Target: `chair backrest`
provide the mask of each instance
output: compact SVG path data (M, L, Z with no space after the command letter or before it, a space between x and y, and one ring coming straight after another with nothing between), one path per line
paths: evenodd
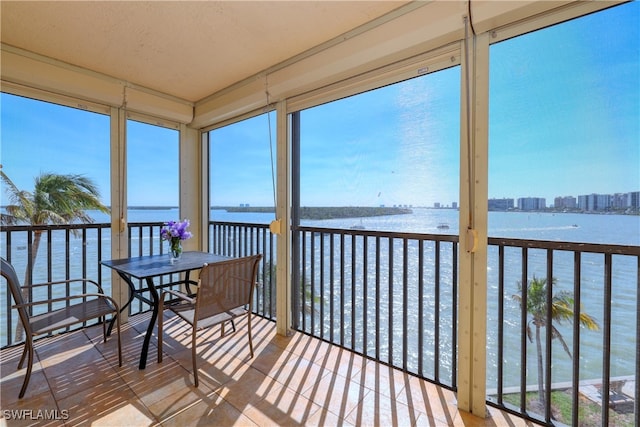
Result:
M200 275L200 286L198 290L195 315L196 319L204 319L223 312L247 305L251 306L254 288L256 283L259 262L262 258L261 254L254 255L206 265L202 269Z
M24 304L25 302L22 293L20 283L14 268L10 263L3 258L0 258L1 266L0 273L6 280L15 303L18 304ZM19 307L17 308L20 319L25 329L28 329L29 321L29 313L25 307Z

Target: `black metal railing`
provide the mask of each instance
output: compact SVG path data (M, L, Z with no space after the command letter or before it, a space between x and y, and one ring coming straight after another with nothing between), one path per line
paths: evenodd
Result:
M553 394L558 390L569 396L570 414L563 419L564 424L580 425L584 396L600 400L600 426L619 422L614 412L626 408L632 415L631 425L638 425L638 409L640 361L640 316L638 312L640 289L640 247L628 246L489 238L487 274L488 284L487 384L489 404L549 426L556 422ZM304 227L294 229L293 273L292 271L294 327L300 331L455 390L456 380L458 297L458 236ZM110 256L111 235L108 223L83 225L2 227L0 251L28 281L39 282L82 276L100 281L109 293L111 272L100 267L99 261ZM266 224L210 222L209 252L232 256L263 253L255 308L257 314L275 319L275 239ZM571 293L576 308L570 322L558 323L551 308L544 311L545 327L541 329L541 354L530 338L528 327L533 326L525 289L534 276L547 282L546 307L552 307L555 292ZM162 223L129 223L130 255L165 253L168 246L158 238ZM16 343L12 336L17 322L6 287L0 292L2 347ZM537 360L543 363L543 403L537 402ZM599 323L599 331L580 328L581 316L588 313ZM563 346L545 325L552 325L564 339L571 357L566 356ZM41 246L35 265L31 265L31 256L38 233ZM139 305L130 309L132 315L147 308Z
M293 294L295 319L297 329L375 360L431 380L450 389L456 389L457 296L457 236L302 227L298 227L299 248L294 254L294 265L293 282L296 290Z
M4 226L1 231L0 254L12 264L22 283L39 283L81 277L92 279L101 284L105 293L111 294L111 270L100 265L101 260L111 258L111 233L110 224L95 224L48 225L34 226ZM159 239L162 222L128 223L129 256L141 256L168 252L168 243ZM0 317L0 347L8 346L21 341L20 337L16 340L15 331L18 323L17 312L11 309L13 302L5 283L0 293L0 302L4 315ZM148 305L136 299L129 307L129 316L151 309ZM162 283L176 281L175 277L168 276L157 279ZM143 281L133 281L141 289L146 286ZM47 297L51 297L52 289L46 289ZM35 265L32 261L36 249ZM42 307L42 311L53 307ZM67 295L71 289L66 289Z
M495 372L495 376L489 380L489 404L548 425L553 425L560 405L552 394L557 393L570 409L562 417L562 423L577 426L600 418L600 425L639 425L638 410L640 362L640 316L638 312L640 293L640 246L630 246L489 238L488 268L489 304L488 334L489 372ZM545 282L547 291L542 304L544 311L534 320L532 312L541 301L527 301L533 297L525 289L534 277ZM554 308L555 296L561 294L573 299L573 311L565 322L560 321ZM580 326L586 315L598 323L598 330L589 330ZM600 413L581 414L590 398ZM538 359L542 365L542 400L537 381ZM535 335L536 323L540 326L540 349ZM623 414L611 424L611 417L617 417ZM566 343L566 350L560 339Z
M51 226L46 225L38 226L3 226L1 230L0 252L5 259L12 264L22 284L29 283L39 283L83 277L92 279L102 284L104 291L110 294L110 274L105 274L98 264L102 258L110 255L110 224L74 224L69 225ZM0 293L0 304L3 314L0 318L0 346L4 347L22 341L22 337L14 335L19 321L17 312L11 308L13 303L7 284L3 283ZM58 288L42 288L47 298L67 296L70 291L68 287L62 291ZM45 307L34 308L36 315L41 310L47 310L53 307ZM66 292L67 295L58 295L51 292ZM33 300L35 295L28 295L29 299Z
M276 259L275 236L271 234L268 224L254 224L227 222L213 222L209 222L209 252L220 255L237 257L252 255L258 253L263 255L258 274L258 285L255 294L254 312L262 316L272 320L276 318Z

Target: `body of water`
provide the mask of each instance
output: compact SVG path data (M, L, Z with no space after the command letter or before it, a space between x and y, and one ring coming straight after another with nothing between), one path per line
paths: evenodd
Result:
M525 212L489 212L489 236L525 239L640 246L640 216ZM614 269L612 303L612 321L611 370L612 376L633 375L635 371L636 321L638 306L637 266L630 260L618 260L614 257ZM303 225L315 227L342 228L356 227L371 230L437 234L457 234L459 226L459 212L451 209L417 209L407 215L326 220L304 220ZM521 259L518 253L506 253L505 259L505 342L519 343L521 326L519 322L520 310L512 295L518 292L518 282L521 278ZM602 324L603 314L603 257L583 254L582 297L583 309ZM602 374L602 332L585 331L581 335L580 369L582 379L599 378ZM487 269L488 285L488 328L495 331L497 327L497 252L490 249ZM568 253L566 257L561 254L555 257L553 271L558 282L554 289L571 291L573 287L573 255ZM147 222L179 220L179 210L175 209L129 209L128 222ZM211 220L268 224L275 216L270 213L228 213L222 210L211 210ZM571 359L563 353L559 344L554 345L553 381L558 382L571 380ZM519 346L517 351L507 350L504 362L506 377L505 386L516 385L519 378ZM546 256L544 251L534 251L529 255L529 276L546 277ZM487 345L489 365L496 366L497 349L496 333L489 333ZM529 343L528 377L535 383L535 344ZM25 263L18 261L24 250L13 253L15 267L21 278ZM566 325L560 329L571 346L571 327ZM53 265L65 263L65 253L56 253ZM110 221L106 215L93 213L97 223ZM488 385L490 389L495 379L495 372L488 369ZM72 252L80 253L82 246L80 240L70 248ZM0 295L0 303L4 311L6 295ZM2 239L0 250L6 254L6 242ZM97 254L89 254L88 259L97 261ZM4 335L4 314L0 326ZM102 240L108 239L111 234L107 231ZM105 248L103 255L108 257L109 249ZM12 244L21 246L17 238ZM448 265L443 265L444 275Z

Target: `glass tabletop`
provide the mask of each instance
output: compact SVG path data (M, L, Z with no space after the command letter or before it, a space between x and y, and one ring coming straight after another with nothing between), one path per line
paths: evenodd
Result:
M232 259L232 257L217 255L206 252L194 251L182 252L181 258L172 264L170 258L170 254L162 254L103 261L100 263L117 271L139 279L189 271L201 268L205 265Z

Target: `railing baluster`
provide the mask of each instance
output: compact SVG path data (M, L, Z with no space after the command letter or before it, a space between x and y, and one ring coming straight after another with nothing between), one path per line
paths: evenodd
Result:
M319 280L320 286L320 336L323 340L325 337L325 267L326 269L325 260L325 233L319 232L320 244L320 276Z
M340 237L340 305L340 345L344 347L345 337L345 294L345 234L341 232Z
M451 386L455 390L457 390L457 369L453 368L457 365L457 340L458 308L458 243L454 241L452 244L452 282L451 284L453 289L452 296L452 319L451 323L452 333L451 347L452 357L452 363Z
M368 312L368 236L364 234L363 239L363 250L362 269L363 291L363 310L362 314L363 334L363 347L362 353L366 356L368 353L368 324L367 320Z
M335 251L334 244L335 246L334 236L333 232L330 236L330 294L330 338L331 342L335 342L334 329L335 316L334 313L335 304L334 302L335 296L334 287L334 275Z
M528 265L528 251L526 247L522 249L522 264L521 281L522 285L521 294L521 352L520 368L521 370L520 389L520 409L521 413L526 413L526 399L527 349L527 322L528 318L527 311L527 297L528 275L527 267Z
M307 325L305 313L306 309L306 297L305 286L306 276L305 272L306 258L306 253L307 245L304 243L300 249L302 253L301 256L302 264L296 268L300 271L300 277L298 283L294 283L294 287L300 294L299 298L301 302L300 307L300 314L302 318L302 330L308 333L306 325ZM307 235L305 231L302 231L300 240L303 242L306 242Z
M640 313L636 311L636 353L635 376L634 412L635 416L635 425L638 426L640 425L640 352ZM637 257L636 264L636 305L640 304L640 257Z
M355 234L351 236L351 286L350 284L351 292L351 347L350 345L351 350L356 350L356 282L356 260L357 256L356 251L356 236Z
M376 295L375 318L375 343L376 341L375 350L375 359L380 360L381 333L380 328L381 326L380 321L380 317L381 297L380 299L381 285L380 271L381 259L380 248L381 240L380 236L376 236L375 247L376 252L375 257L375 283Z
M424 244L424 240L420 239L418 242L418 372L419 376L424 376L424 320Z
M546 305L546 330L545 367L546 365L544 382L545 386L545 419L548 424L551 420L551 410L552 368L552 339L553 335L552 331L553 325L553 315L552 311L553 297L553 279L553 249L547 249L546 254L546 282L547 286Z
M497 323L498 327L497 350L497 401L501 406L503 403L503 387L504 365L504 265L504 246L499 244L498 249L498 314Z
M609 406L610 378L611 371L610 367L611 361L611 331L612 279L612 255L608 253L604 255L604 292L603 301L604 305L603 346L603 368L601 392L602 400L602 426L609 426Z
M574 279L573 288L574 302L573 325L573 334L572 351L574 360L580 360L580 326L581 302L581 252L574 252ZM572 363L572 424L577 425L579 418L579 386L580 376L579 363Z
M393 308L394 296L394 284L393 275L394 271L393 267L394 257L394 242L393 237L389 237L388 240L388 302L388 322L387 326L388 346L388 363L393 364L393 324L394 312Z
M408 307L409 303L407 290L408 286L408 239L404 238L402 241L403 245L403 249L402 262L403 266L402 271L402 299L403 303L402 310L402 328L403 332L402 337L402 368L405 373L408 369L407 355L408 349Z
M434 320L434 380L437 382L441 381L439 372L440 368L440 291L440 241L435 241L434 252Z

